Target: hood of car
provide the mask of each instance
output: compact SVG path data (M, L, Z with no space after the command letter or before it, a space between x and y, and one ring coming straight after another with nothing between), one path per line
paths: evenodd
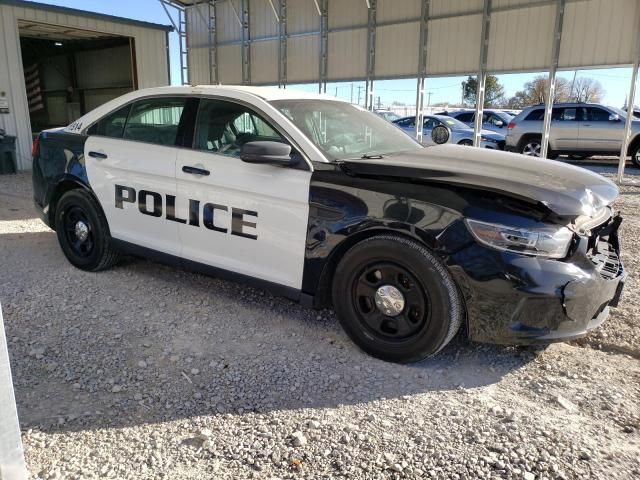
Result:
M616 185L602 176L582 168L555 161L535 158L507 152L453 145L439 145L411 152L392 154L380 159L345 160L342 164L349 174L363 176L376 176L418 179L424 181L484 189L536 203L541 203L558 215L573 217L583 215L591 216L598 210L614 201L618 195L618 189Z

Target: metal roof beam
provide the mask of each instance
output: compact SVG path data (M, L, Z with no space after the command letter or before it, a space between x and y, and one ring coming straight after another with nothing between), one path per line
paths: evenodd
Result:
M476 100L473 145L475 147L480 147L482 138L483 111L484 107L487 72L487 64L490 30L491 22L492 0L485 0L484 3L482 23L481 41L480 46L480 56L479 69L476 86Z
M543 125L543 131L540 152L540 157L547 158L549 141L550 127L553 105L555 94L556 74L558 65L563 26L564 13L565 9L565 0L557 0L554 33L551 56L551 64L549 72L548 81L547 96L545 104L545 109Z
M320 37L319 60L319 93L326 93L328 73L328 0L320 0ZM317 0L314 0L317 6L318 4Z
M377 17L377 0L369 0L367 34L367 66L365 92L366 109L373 110L374 106L374 87L375 65L376 41Z
M419 50L417 87L416 96L415 129L415 136L418 141L422 143L423 137L424 111L424 92L425 80L427 72L428 50L428 24L430 9L430 0L422 0L421 6Z
M278 51L279 58L278 71L278 85L282 88L286 88L287 80L287 0L279 0L279 27L278 38L279 42Z

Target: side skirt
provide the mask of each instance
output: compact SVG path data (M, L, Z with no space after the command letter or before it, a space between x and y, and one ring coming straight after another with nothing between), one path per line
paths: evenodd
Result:
M181 268L190 271L203 274L209 276L232 281L268 291L274 295L284 297L294 301L299 302L305 306L311 306L313 302L313 297L303 293L298 289L279 284L197 262L186 259L114 238L113 240L114 246L122 252L133 256L142 257L164 264Z

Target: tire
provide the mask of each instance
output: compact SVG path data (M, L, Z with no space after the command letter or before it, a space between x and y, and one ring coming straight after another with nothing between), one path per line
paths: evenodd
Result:
M541 147L541 138L534 136L530 136L521 141L519 153L529 156L540 157Z
M107 221L100 207L96 201L89 193L78 188L65 193L58 201L55 212L55 224L58 240L63 252L71 264L80 269L94 272L109 268L116 263L119 258L119 253L112 244Z
M333 304L339 320L346 333L363 351L382 360L400 363L416 362L436 353L445 347L455 335L462 323L463 307L459 292L451 276L443 264L421 244L397 235L389 234L372 237L357 244L348 250L338 265L333 280L332 292ZM399 292L404 302L392 304L399 297L393 297L393 291L387 291L386 300L392 303L385 306L379 296L380 288L391 286ZM383 311L388 307L397 311ZM376 301L382 302L380 306L376 306Z
M631 159L635 167L640 168L640 142L637 142L633 149L631 153Z
M572 154L568 155L569 159L574 160L584 160L591 157L588 155L575 154Z
M468 139L464 139L459 142L458 141L458 145L467 146L473 146L473 141Z
M530 136L521 141L519 149L519 153L524 155L536 157L540 157L541 151L541 137L537 136ZM547 154L547 159L554 159L558 158L558 154L552 150L548 149Z

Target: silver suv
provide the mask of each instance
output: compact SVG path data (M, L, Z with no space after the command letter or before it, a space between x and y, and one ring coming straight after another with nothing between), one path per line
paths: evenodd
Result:
M595 155L618 155L621 148L626 116L626 112L618 108L588 103L564 103L553 105L549 142L549 158L555 158L563 153L577 159ZM536 105L526 108L509 122L506 138L506 150L513 151L532 156L540 156L544 114L544 105ZM635 119L632 123L632 131L628 153L636 166L640 167L640 119Z

